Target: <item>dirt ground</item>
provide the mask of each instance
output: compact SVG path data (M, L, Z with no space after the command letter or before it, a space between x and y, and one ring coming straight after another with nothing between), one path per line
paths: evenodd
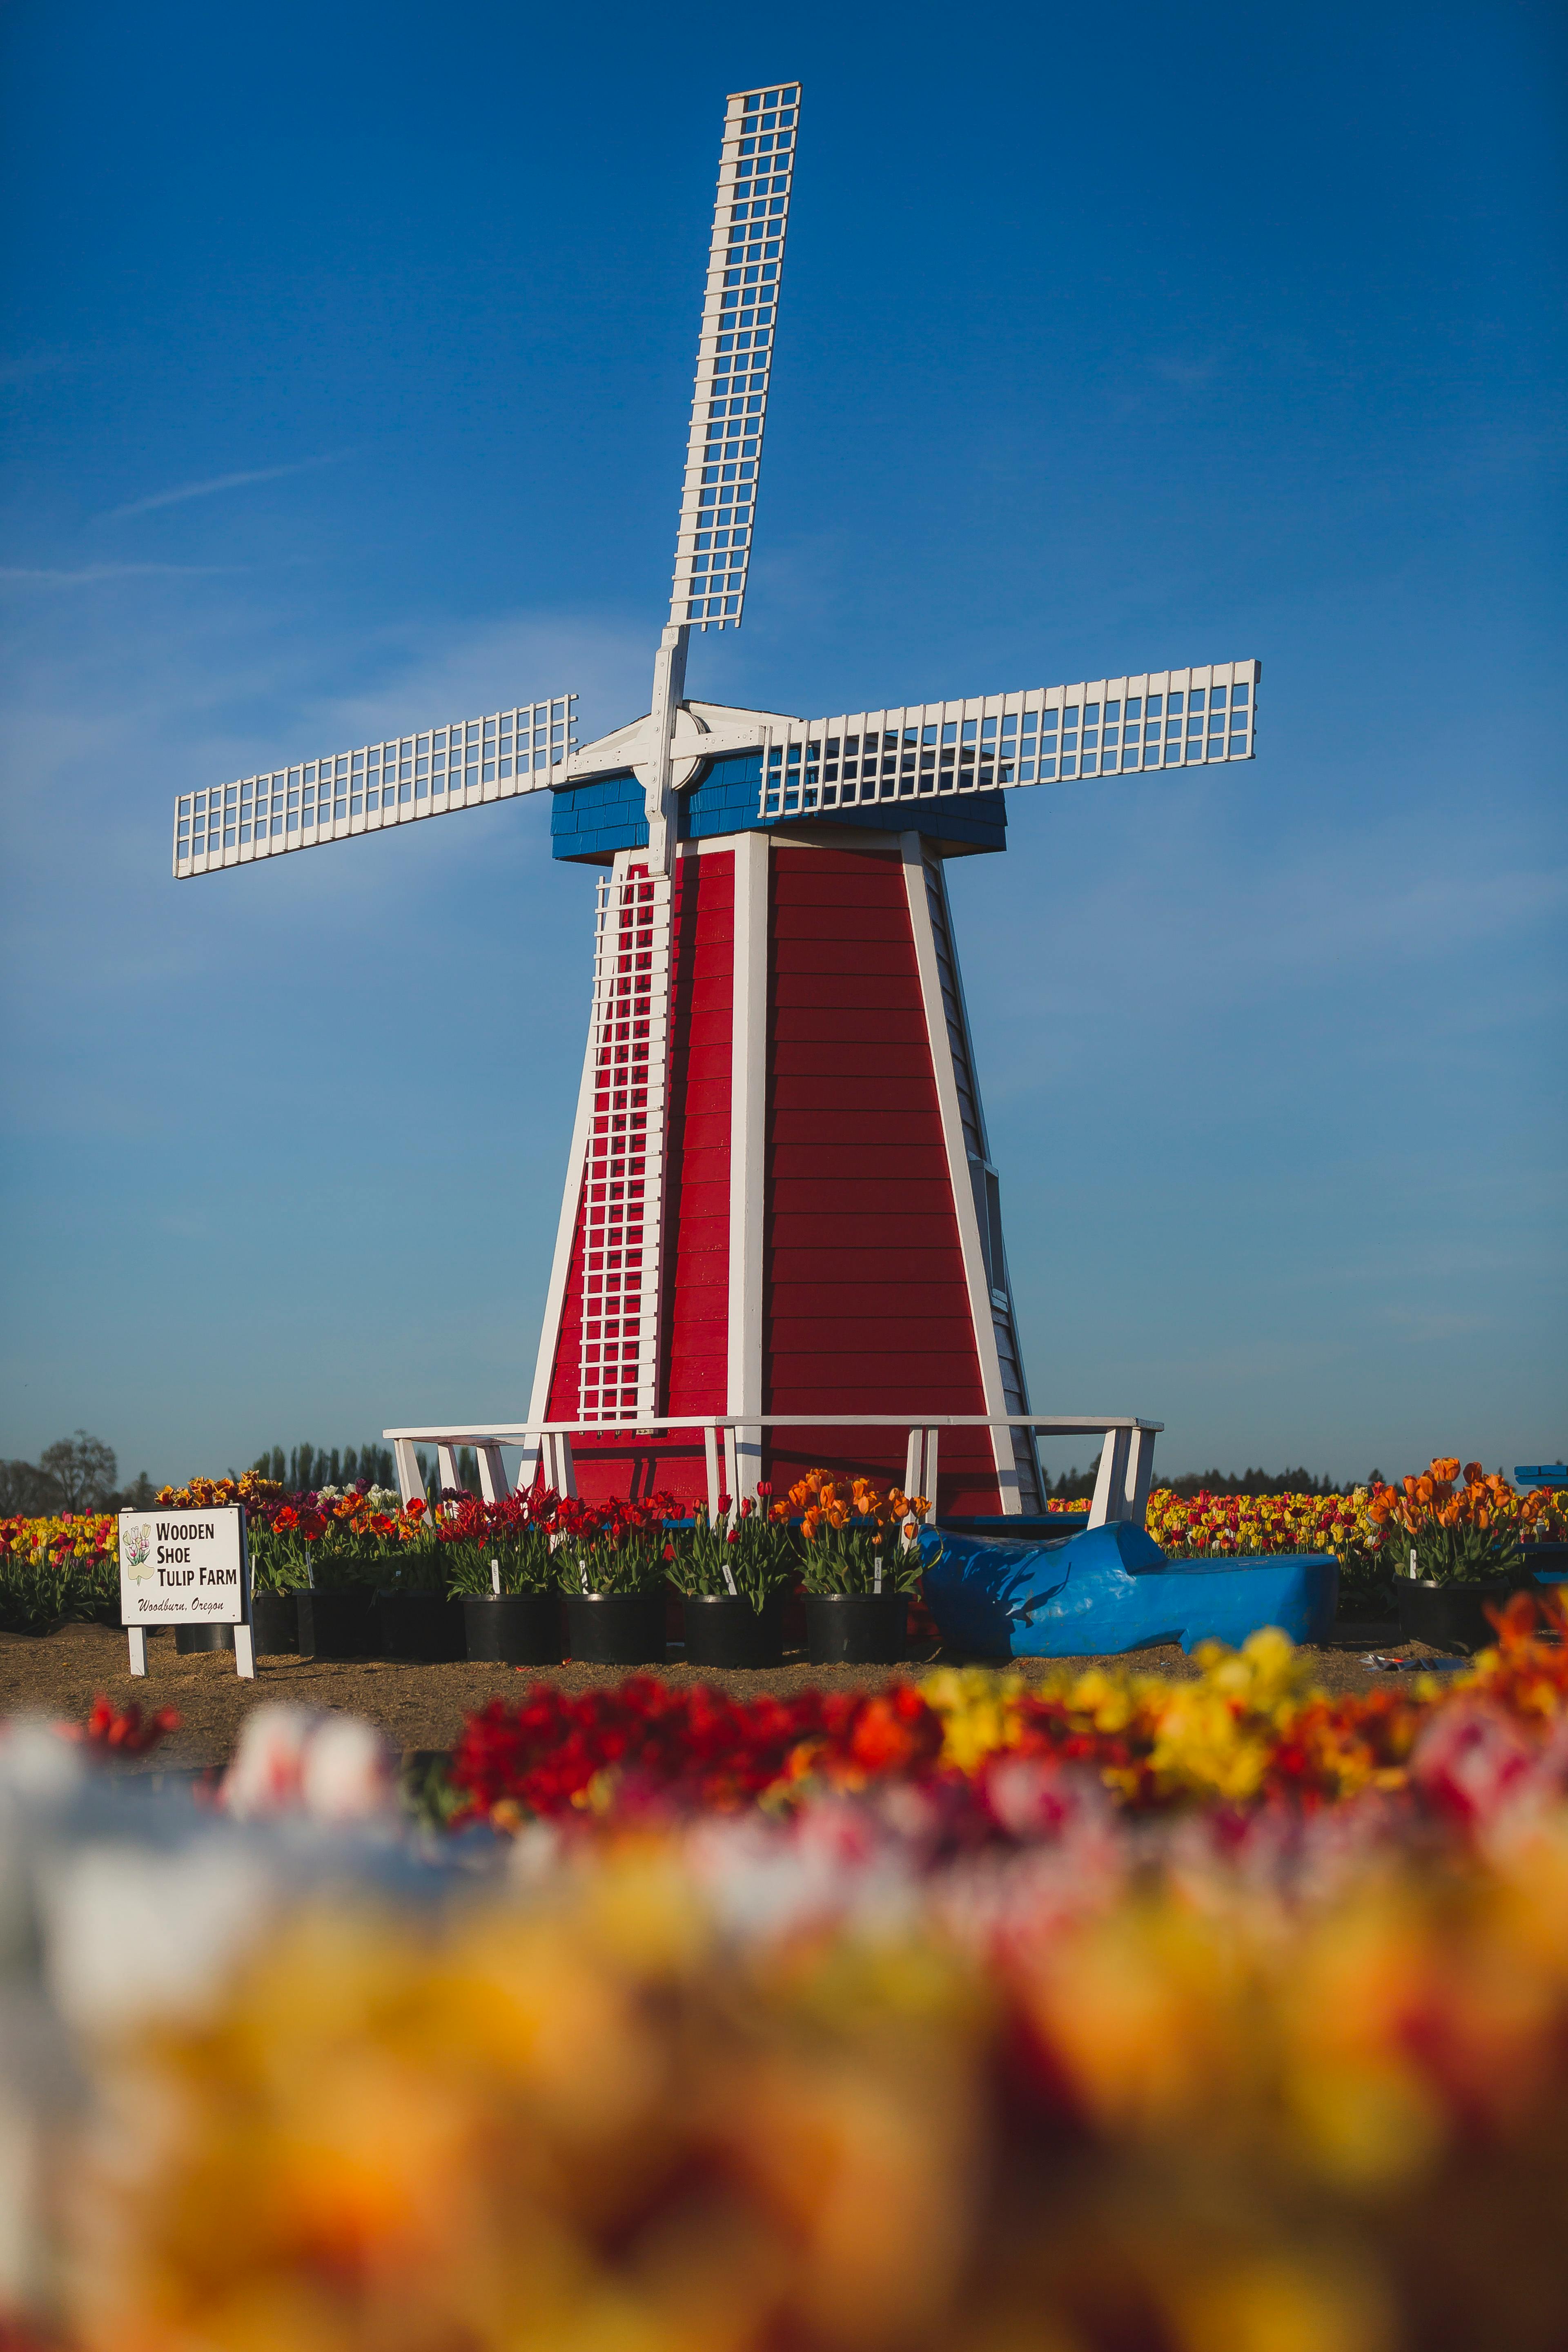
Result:
M99 1625L69 1625L44 1636L0 1633L0 1714L27 1711L79 1720L100 1692L120 1707L137 1700L148 1710L171 1706L182 1717L180 1729L157 1751L159 1763L205 1767L226 1761L244 1715L254 1706L270 1701L338 1709L371 1718L405 1751L449 1749L468 1715L494 1694L514 1698L529 1681L547 1680L577 1691L623 1679L623 1669L571 1664L556 1668L519 1668L476 1663L319 1662L289 1656L262 1658L254 1682L240 1682L227 1652L179 1656L167 1634L150 1639L148 1676L132 1678L124 1633ZM737 1697L818 1687L873 1687L886 1679L889 1669L809 1665L800 1652L788 1652L780 1669L727 1673L687 1667L674 1649L661 1673L674 1684L707 1681ZM1335 1694L1398 1679L1361 1662L1367 1651L1413 1654L1392 1625L1342 1625L1330 1647L1309 1650L1316 1683ZM1197 1670L1173 1644L1140 1652L1133 1662L1142 1670L1186 1678ZM942 1656L930 1648L894 1671L916 1675Z

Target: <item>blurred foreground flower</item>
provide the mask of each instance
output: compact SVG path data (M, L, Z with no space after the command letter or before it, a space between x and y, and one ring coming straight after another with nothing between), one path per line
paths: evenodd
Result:
M39 1780L29 1733L0 1745L0 1862L11 2016L27 1990L71 2037L78 2092L49 2091L32 2269L0 2263L18 2309L50 2315L70 2352L1557 2352L1568 2332L1557 2220L1568 2193L1568 1662L1521 1597L1460 1687L1327 1699L1278 1635L1206 1655L1195 1680L1067 1669L1042 1678L961 1675L752 1706L647 1681L485 1712L469 1728L468 1835L399 1844L376 1810L390 1786L385 1751L321 1747L353 1724L257 1712L217 1813L146 1792L132 1804L50 1734L75 1782Z
M604 2345L709 2352L1179 2348L1187 2352L1402 2352L1474 2343L1546 2352L1568 2329L1568 2292L1550 2218L1568 2189L1568 1823L1559 1806L1523 1858L1452 1872L1383 1855L1305 1900L1219 1859L1149 1861L1079 1911L1032 1923L1028 1863L1016 1858L1005 1926L968 1933L918 1900L736 1940L703 1890L721 1865L711 1845L695 1874L679 1839L633 1837L576 1849L530 1892L456 1906L438 1926L344 1903L308 1905L262 1942L210 2021L146 2028L98 2057L103 2121L70 2186L66 2306L80 2344L107 2352L596 2352ZM760 1831L782 1849L805 1833L801 1821ZM717 1837L755 1838L755 1822L732 1821Z
M381 1731L368 1722L333 1711L269 1704L255 1707L244 1720L234 1757L217 1789L217 1804L238 1819L299 1811L326 1822L368 1820L395 1809L398 1796L399 1752Z

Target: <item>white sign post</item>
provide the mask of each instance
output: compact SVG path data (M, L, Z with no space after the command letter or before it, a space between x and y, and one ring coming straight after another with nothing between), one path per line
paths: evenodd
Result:
M255 1670L244 1509L239 1505L210 1508L120 1513L119 1519L121 1616L129 1636L131 1674L145 1675L147 1628L197 1623L233 1626L237 1675L254 1679Z

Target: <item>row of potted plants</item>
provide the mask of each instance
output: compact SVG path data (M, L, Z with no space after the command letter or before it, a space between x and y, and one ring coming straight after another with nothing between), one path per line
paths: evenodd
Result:
M1479 1649L1490 1639L1489 1611L1509 1591L1531 1585L1542 1570L1568 1573L1563 1493L1553 1489L1521 1493L1499 1474L1488 1474L1481 1463L1440 1455L1423 1473L1371 1488L1365 1515L1377 1534L1403 1635L1441 1648Z
M792 1594L874 1600L881 1583L885 1627L921 1572L902 1515L924 1510L922 1500L815 1472L784 1496L722 1508L720 1525L676 1517L668 1497L597 1507L537 1492L492 1505L449 1492L432 1508L365 1483L295 1496L253 1473L161 1490L163 1507L247 1507L260 1635L297 1647L301 1611L310 1614L305 1647L388 1645L404 1655L411 1640L437 1640L461 1655L465 1612L476 1656L500 1640L519 1663L544 1662L552 1642L563 1641L561 1601L614 1597L640 1606L596 1612L604 1627L642 1622L636 1656L622 1643L611 1662L661 1655L648 1633L659 1595L684 1599L689 1654L720 1664L733 1653L772 1654L778 1612ZM1341 1564L1341 1616L1382 1619L1397 1613L1406 1637L1474 1649L1489 1637L1484 1607L1502 1591L1547 1572L1568 1577L1568 1495L1518 1490L1478 1464L1443 1456L1420 1475L1358 1489L1350 1496L1150 1496L1147 1527L1173 1559L1333 1549ZM73 1619L119 1622L118 1523L106 1514L0 1519L0 1628L40 1632ZM593 1641L593 1612L577 1609L573 1654ZM818 1623L879 1612L813 1609ZM186 1647L207 1638L194 1628L180 1637ZM486 1596L519 1605L490 1611Z
M714 1667L775 1664L783 1655L785 1606L797 1592L804 1601L806 1644L812 1662L892 1663L903 1655L909 1599L923 1572L919 1536L926 1499L814 1471L779 1499L763 1486L757 1497L683 1517L672 1496L593 1504L537 1486L494 1503L453 1490L428 1509L417 1500L395 1512L379 1510L366 1498L318 1497L303 1506L253 1501L250 1531L254 1624L259 1648L339 1656L362 1654L372 1642L389 1655L548 1664L563 1657L616 1665L663 1662L672 1599L683 1605L685 1649L690 1662Z

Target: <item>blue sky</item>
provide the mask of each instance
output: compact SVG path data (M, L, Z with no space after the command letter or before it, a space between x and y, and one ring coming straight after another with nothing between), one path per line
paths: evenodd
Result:
M804 81L805 115L746 628L693 649L692 693L809 714L1258 654L1259 758L1247 768L1017 793L1007 855L949 869L1035 1402L1162 1417L1166 1467L1296 1463L1349 1476L1473 1450L1492 1464L1555 1457L1566 1436L1563 247L1568 22L1547 5L997 7L551 10L498 5L12 2L0 17L5 92L0 565L4 972L0 1454L28 1454L80 1423L158 1476L248 1460L264 1443L355 1441L394 1421L516 1415L526 1402L586 1015L590 877L550 863L544 810L510 806L191 887L168 879L173 793L394 730L573 688L586 737L642 711L668 572L723 95L774 77Z

